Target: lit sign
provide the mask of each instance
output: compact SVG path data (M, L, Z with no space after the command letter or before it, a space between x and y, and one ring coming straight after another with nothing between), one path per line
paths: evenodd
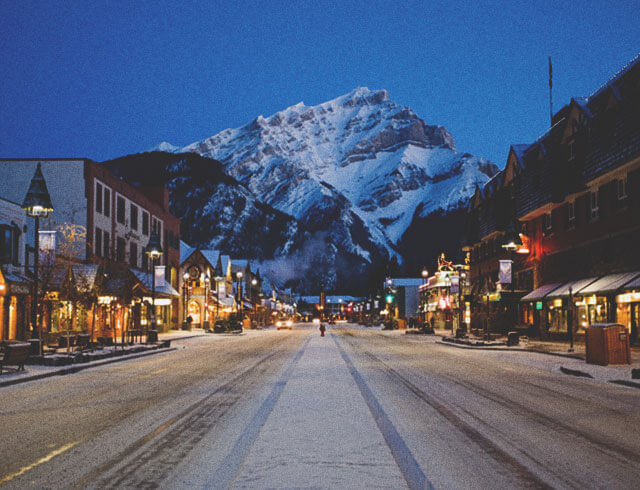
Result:
M640 301L640 292L638 292L634 291L629 293L621 294L616 297L616 302L619 303L625 303L636 302Z
M543 303L541 301L537 301L539 302L536 302L536 310L542 310L543 308Z

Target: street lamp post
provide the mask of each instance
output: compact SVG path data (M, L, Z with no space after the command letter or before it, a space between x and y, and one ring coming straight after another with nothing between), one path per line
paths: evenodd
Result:
M257 320L257 306L255 298L253 294L253 287L255 287L258 283L257 279L254 277L251 281L251 288L250 297L253 303L253 317L252 326L254 326L254 324Z
M28 216L35 218L34 251L34 278L33 295L31 317L32 335L40 340L39 345L39 354L42 355L42 338L41 326L38 320L39 253L39 221L40 217L47 217L49 213L53 211L51 200L41 168L41 163L38 163L33 177L21 208L26 210Z
M209 326L209 316L208 303L210 284L210 277L207 272L204 278L205 292L204 305L204 309L205 313L203 321L203 329L206 322L206 328L210 327Z
M150 320L153 322L154 331L157 324L156 318L155 301L155 269L156 261L163 253L160 241L160 238L156 228L154 227L145 251L147 255L152 261L152 299ZM147 322L147 340L148 338L148 332L149 328Z
M242 325L244 311L243 310L243 304L242 283L243 273L239 270L236 275L237 281L237 291L238 299L240 307L240 321Z
M188 309L188 299L189 301L188 295L189 291L188 290L189 286L188 282L190 277L188 272L183 273L183 325L187 321Z

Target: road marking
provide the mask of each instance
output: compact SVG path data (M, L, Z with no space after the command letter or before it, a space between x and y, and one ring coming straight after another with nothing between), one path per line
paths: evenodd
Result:
M151 372L145 375L138 376L138 379L144 379L153 377L164 372L168 370L168 368L162 368Z
M21 475L40 465L49 461L60 454L61 454L70 449L79 443L80 441L70 443L66 444L55 450L31 464L22 468L16 472L15 472L0 479L0 484L4 484Z
M353 364L351 360L338 341L337 336L332 333L331 335L342 357L357 385L370 411L410 489L434 489L433 485L426 477L412 453L369 387Z
M285 371L280 378L275 384L272 390L253 417L235 443L231 450L220 464L214 474L205 485L204 488L229 488L235 479L249 451L259 434L266 421L279 399L282 392L298 361L302 356L312 336L308 335L305 341L296 354Z

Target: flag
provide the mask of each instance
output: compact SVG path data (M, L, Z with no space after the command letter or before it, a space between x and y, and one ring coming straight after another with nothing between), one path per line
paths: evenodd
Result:
M549 87L552 88L552 65L551 58L550 55L548 59L549 65Z
M499 282L502 284L511 284L512 280L512 260L499 260Z

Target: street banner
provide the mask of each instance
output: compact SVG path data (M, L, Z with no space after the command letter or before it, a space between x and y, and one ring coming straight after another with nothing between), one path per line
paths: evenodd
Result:
M499 260L499 282L502 284L511 284L512 280L512 260Z
M459 276L450 276L450 292L451 294L455 294L459 293Z
M165 266L163 265L158 265L156 266L155 267L155 284L156 288L165 286Z
M42 266L51 266L55 261L56 237L56 231L39 230L38 237L39 235L39 261Z

